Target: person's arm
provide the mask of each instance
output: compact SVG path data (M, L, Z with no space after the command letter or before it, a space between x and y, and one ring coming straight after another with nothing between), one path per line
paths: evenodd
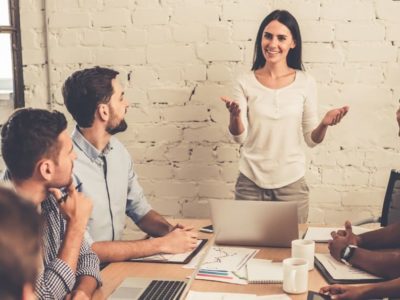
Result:
M359 246L364 248L371 249L397 248L400 247L400 222L398 222L388 226L375 230L358 235L359 239Z
M97 254L101 262L111 262L129 260L127 259L143 257L160 253L182 253L193 250L197 245L197 233L190 230L185 230L180 228L176 228L165 236L152 239L129 241L113 241L93 242L92 247L93 251Z
M359 235L355 235L352 231L352 227L350 222L346 220L345 225L345 230L339 230L336 234L340 236L345 238L349 244L356 245L363 248L370 249L400 248L400 222L395 223L379 229L370 231Z
M77 283L74 289L74 294L81 294L83 293L89 297L90 299L97 287L101 286L100 269L99 267L100 263L98 256L94 253L86 239L84 238L80 249L80 253L78 261L77 269L76 274L77 279Z
M171 232L173 230L178 228L183 229L187 231L193 230L193 226L189 226L183 225L178 223L174 225L170 224L166 219L157 212L151 209L147 214L140 219L136 224L138 225L141 230L153 237L157 237L164 236Z
M328 126L332 126L338 124L347 112L349 108L346 106L338 109L334 109L327 112L323 119L318 124L317 97L317 84L314 78L308 75L306 75L307 84L305 90L305 99L303 107L302 124L302 128L305 142L309 147L313 147L322 142L326 134Z
M81 276L77 281L77 283L69 298L71 299L80 300L88 300L92 298L93 294L96 289L98 285L98 282L94 277L90 276Z
M234 136L240 136L245 130L241 115L241 110L238 103L229 99L229 98L225 97L221 97L221 100L226 103L225 104L230 114L229 125L229 132Z
M392 298L397 297L395 298L400 297L400 278L397 278L392 280L373 284L368 284L363 290L363 298L366 299L370 299L383 297Z
M362 248L358 248L354 250L354 255L350 258L349 263L354 266L381 277L388 278L392 279L400 276L400 251L375 251L367 250Z
M59 203L59 208L66 221L66 230L64 233L63 241L59 249L56 257L46 265L43 271L39 276L36 282L36 294L39 299L61 299L71 292L76 282L76 273L80 250L81 245L87 221L91 211L92 205L89 199L76 191L72 184L68 189L68 196L66 201ZM55 245L52 244L52 240L48 240L44 246L43 251L48 252L52 252ZM57 189L49 189L55 199L61 199L61 191ZM49 224L49 226L60 226L57 219L57 224ZM50 221L54 219L51 215ZM60 213L57 210L57 215Z
M343 117L347 114L349 108L348 106L344 106L344 107L333 109L327 112L324 117L321 121L319 125L312 131L311 136L312 139L314 143L321 143L323 140L326 134L328 127L329 126L333 126L339 123Z
M167 220L154 210L150 210L147 214L140 219L136 224L138 225L140 229L150 235L150 236L157 237L163 236L167 234L173 230L174 226L170 224Z
M72 291L76 281L75 273L71 269L65 262L57 258L56 258L46 265L42 273L41 272L36 280L35 287L35 294L38 299L62 299L68 294Z
M224 97L219 97L224 103L229 112L229 133L235 142L243 144L247 137L248 120L247 111L248 106L247 99L245 93L246 77L238 78L232 89L232 98Z
M72 183L68 188L68 197L63 201L58 204L61 212L66 220L67 222L64 238L57 256L60 260L64 261L75 273L76 271L81 247L86 227L92 208L92 203L89 198L85 197L83 194L76 191ZM61 199L61 191L58 189L50 189L50 191L56 199Z
M361 285L347 285L337 284L323 287L320 289L320 293L325 294L329 294L332 299L342 300L343 299L352 300L373 299L377 298L396 297L400 297L400 278L398 278L393 280L377 283Z
M400 251L384 252L373 251L361 248L363 243L359 236L353 235L350 222L346 222L345 226L346 230L337 233L333 231L331 234L333 239L329 243L328 245L330 253L336 260L341 261L341 252L349 245L358 245L359 247L355 249L353 254L349 261L349 263L361 269L385 278L394 278L400 276Z

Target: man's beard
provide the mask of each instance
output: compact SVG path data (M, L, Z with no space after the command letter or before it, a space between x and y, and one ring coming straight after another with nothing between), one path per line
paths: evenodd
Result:
M126 130L128 126L124 118L118 125L114 127L108 126L106 129L106 130L109 134L114 135L120 132L122 132Z
M53 182L46 186L48 187L46 188L55 188L64 190L66 193L68 188L73 182L73 179L71 175L69 178L61 183L55 183Z

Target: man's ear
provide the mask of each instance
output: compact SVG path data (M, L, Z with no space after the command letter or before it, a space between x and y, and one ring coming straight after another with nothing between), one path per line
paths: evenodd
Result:
M49 181L51 180L54 173L54 163L49 159L41 159L37 164L37 169L41 177L47 181Z
M109 117L110 114L108 105L103 103L98 105L97 110L98 117L103 121L108 121Z

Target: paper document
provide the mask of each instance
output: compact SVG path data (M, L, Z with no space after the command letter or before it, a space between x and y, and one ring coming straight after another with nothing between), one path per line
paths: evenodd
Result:
M270 295L262 296L258 296L254 294L227 293L207 292L202 292L190 291L186 299L187 300L205 300L203 299L212 300L290 300L290 298L285 294Z
M272 262L268 260L258 259L253 258L247 262L247 275L248 283L282 283L283 279L283 267L281 262Z
M214 281L229 283L234 284L246 285L248 283L246 279L247 278L242 278L238 276L235 272L229 271L212 270L204 269L200 269L196 275L196 279Z
M259 296L258 295L257 300L291 300L291 299L288 295L284 294L274 294L276 295L271 295Z
M383 278L381 278L354 267L348 266L336 260L329 254L322 254L318 253L314 255L334 280L378 280Z
M185 253L177 254L163 254L163 253L145 257L141 258L130 259L132 260L130 261L146 262L150 262L171 263L179 263L184 264L189 263L192 258L198 253L207 241L207 239L202 239L197 241L197 247L193 250Z
M209 251L202 264L196 276L197 279L216 281L237 284L247 284L247 280L245 270L245 266L248 260L252 258L257 254L259 250L250 248L228 247L213 246ZM195 259L189 264L183 267L187 268L194 268L197 262Z
M255 249L248 248L230 247L223 247L213 246L210 250L201 266L201 269L223 270L228 271L235 271L239 270L246 265L247 261L252 258L257 254L259 250Z
M344 227L340 228L341 227L308 227L308 228L305 235L303 239L308 240L313 240L316 242L327 242L332 239L331 236L331 232L333 231L344 230ZM364 233L373 230L371 229L358 226L354 226L352 227L353 233L358 234Z

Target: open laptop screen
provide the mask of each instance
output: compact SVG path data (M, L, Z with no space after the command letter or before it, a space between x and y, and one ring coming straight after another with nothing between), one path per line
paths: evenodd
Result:
M214 199L210 201L211 214L214 230L216 244L246 246L290 247L291 241L299 238L298 226L297 203L293 202L233 200Z

